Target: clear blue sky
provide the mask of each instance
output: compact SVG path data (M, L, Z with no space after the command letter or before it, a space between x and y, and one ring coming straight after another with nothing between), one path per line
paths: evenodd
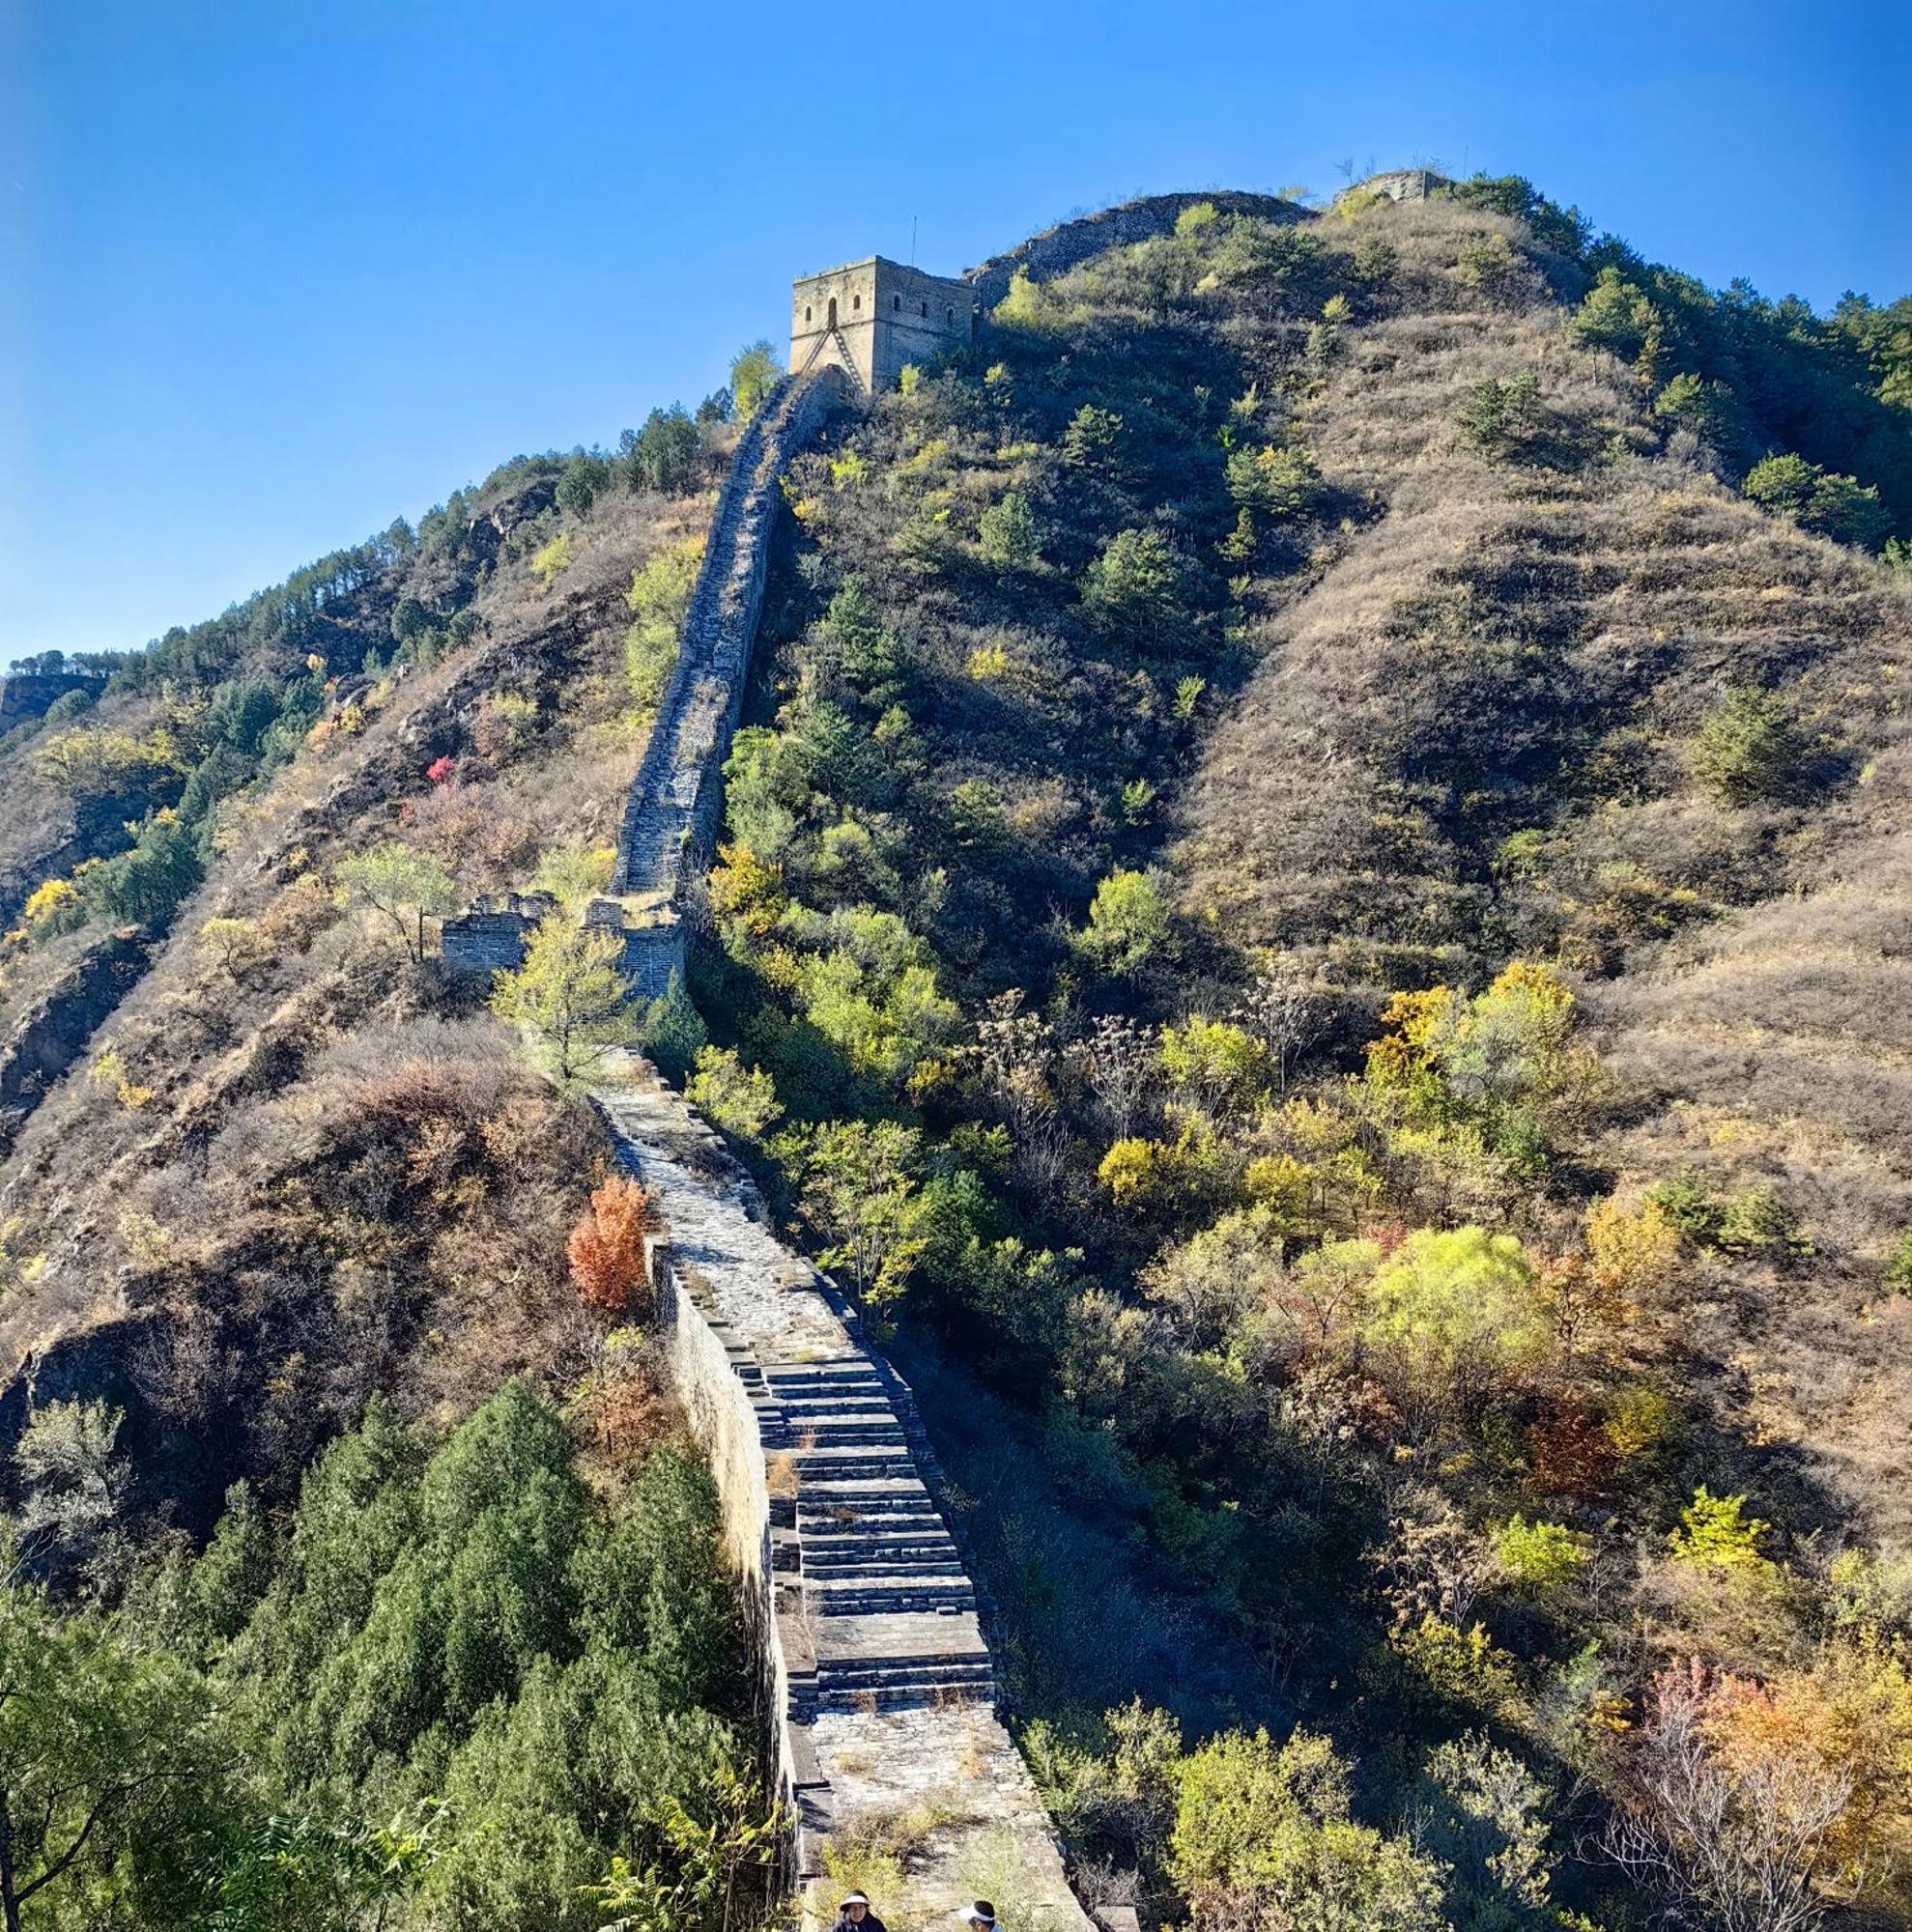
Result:
M1870 3L1296 5L1261 0L1026 0L875 8L844 0L579 0L559 6L456 0L0 0L0 659L42 647L134 646L438 499L518 451L613 440L655 404L707 393L741 342L780 331L790 274L875 251L907 255L914 216L923 265L955 271L1069 213L1150 189L1339 185L1338 161L1520 172L1660 260L1826 305L1849 286L1888 298L1912 289L1912 30L1905 6Z

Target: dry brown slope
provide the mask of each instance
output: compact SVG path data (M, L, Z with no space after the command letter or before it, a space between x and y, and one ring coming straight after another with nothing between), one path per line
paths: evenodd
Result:
M1710 473L1702 449L1662 440L1627 370L1569 344L1537 272L1470 301L1446 272L1472 222L1452 210L1401 211L1386 219L1421 279L1412 307L1356 329L1303 421L1328 478L1372 509L1302 596L1264 625L1261 667L1213 738L1184 803L1180 856L1186 901L1256 949L1311 951L1356 986L1477 980L1517 952L1555 954L1583 973L1618 1084L1612 1122L1590 1122L1586 1148L1624 1185L1646 1185L1691 1164L1723 1193L1768 1182L1799 1212L1812 1256L1698 1269L1689 1330L1695 1348L1727 1366L1720 1402L1750 1434L1807 1442L1859 1507L1901 1521L1912 1508L1912 1313L1878 1288L1883 1260L1912 1223L1911 749L1901 691L1912 649L1912 599L1881 564L1766 517ZM1697 780L1686 752L1703 716L1740 684L1776 690L1831 749L1821 783L1798 802L1729 807ZM1574 448L1558 463L1492 463L1461 446L1453 414L1473 384L1533 371Z

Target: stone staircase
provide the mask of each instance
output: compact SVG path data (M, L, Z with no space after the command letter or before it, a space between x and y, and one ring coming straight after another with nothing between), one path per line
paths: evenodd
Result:
M632 1058L593 1094L626 1166L649 1188L667 1231L652 1255L663 1338L684 1404L719 1481L729 1545L759 1603L767 1675L781 1706L779 1759L797 1821L795 1859L800 1883L818 1884L833 1831L925 1804L950 1818L911 1869L917 1895L944 1912L975 1892L976 1873L1013 1862L1030 1924L1084 1932L1089 1922L1068 1889L1050 1823L1018 1754L993 1713L999 1686L984 1629L990 1607L971 1579L957 1530L942 1506L942 1476L907 1384L866 1342L857 1313L832 1282L778 1241L756 1191L693 1111Z

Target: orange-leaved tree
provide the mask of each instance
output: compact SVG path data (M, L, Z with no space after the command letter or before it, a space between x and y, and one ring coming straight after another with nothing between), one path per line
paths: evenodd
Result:
M624 1176L613 1176L592 1191L589 1203L569 1234L567 1249L572 1279L581 1299L591 1308L612 1316L624 1315L644 1278L643 1237L652 1225L650 1198L638 1182Z

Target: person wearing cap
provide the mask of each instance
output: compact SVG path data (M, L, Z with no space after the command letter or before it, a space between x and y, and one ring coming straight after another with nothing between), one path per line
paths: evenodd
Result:
M871 1909L867 1895L859 1889L845 1895L840 1904L840 1914L832 1932L887 1932L884 1922Z
M985 1900L977 1900L960 1911L960 1918L979 1932L997 1932L995 1910L993 1904Z

